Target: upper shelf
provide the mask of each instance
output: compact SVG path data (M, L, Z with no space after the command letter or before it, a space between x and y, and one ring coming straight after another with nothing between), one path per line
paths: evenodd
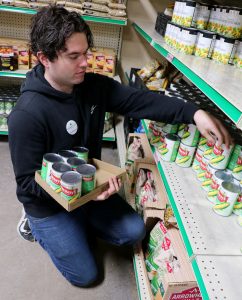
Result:
M30 70L17 70L15 71L0 71L0 77L5 77L20 78L24 78L26 77L26 73Z
M107 18L91 16L86 15L82 15L82 17L85 21L99 23L109 24L122 26L126 26L127 24L127 20L122 20ZM32 15L37 13L37 11L33 9L25 8L21 8L9 6L2 6L1 4L0 9L0 11L12 12L17 13L28 14Z
M208 97L242 130L242 103L241 99L242 91L242 72L238 69L232 66L219 64L211 60L204 59L190 55L186 55L178 52L167 45L164 41L163 37L156 32L154 28L154 24L143 21L137 21L131 25L133 25L135 29L152 47L169 61L203 92Z

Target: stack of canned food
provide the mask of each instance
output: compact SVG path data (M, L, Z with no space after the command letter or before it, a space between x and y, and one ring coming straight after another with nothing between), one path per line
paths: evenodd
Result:
M12 87L0 87L0 130L7 130L7 116L8 116L15 105L18 98L20 94L20 87L18 86L14 86Z
M181 167L188 167L192 166L198 180L201 184L201 188L206 192L207 198L214 205L213 209L217 213L224 216L229 216L232 212L242 217L242 144L241 131L235 127L231 121L211 103L208 98L202 96L197 88L184 84L171 84L170 89L166 91L166 95L180 97L185 101L194 102L201 107L206 107L218 118L222 121L229 130L235 141L235 146L231 146L228 150L225 145L218 146L214 143L209 142L205 137L201 136L195 125L191 124L167 124L160 122L150 122L148 137L152 145L156 147L156 152L158 156L159 160L174 162Z
M58 154L54 153L48 153L44 155L42 163L41 176L44 181L57 193L61 193L61 197L62 197L68 201L74 200L90 192L95 189L96 181L95 176L96 170L95 166L87 163L88 159L88 154L89 150L87 148L78 146L73 148L72 150L61 150Z
M240 68L242 67L242 43L241 39L242 35L242 9L230 7L212 6L205 4L197 3L193 1L179 0L175 4L172 20L172 22L168 22L165 35L165 39L166 43L178 50L186 54L194 54L194 55L215 60L224 64L232 64Z

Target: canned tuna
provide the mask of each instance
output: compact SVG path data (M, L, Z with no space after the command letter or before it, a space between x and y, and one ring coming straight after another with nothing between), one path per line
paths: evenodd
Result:
M207 194L207 199L211 202L215 204L219 201L217 199L218 191L218 190L221 185L223 181L232 182L233 180L233 178L229 171L225 170L217 170L212 177L212 182Z
M166 161L170 162L174 162L176 158L180 142L180 140L178 136L173 134L166 134L164 142L163 147L157 149L157 152L160 159Z
M188 124L184 130L184 132L182 136L181 142L186 145L189 146L196 146L198 143L200 133L199 132L196 126L192 124Z
M57 162L52 165L52 167L50 175L50 179L49 184L53 190L54 190L58 193L61 192L61 177L65 172L70 171L72 170L70 165L67 164L62 162Z
M82 182L82 175L75 171L67 171L69 172L65 172L61 177L61 195L65 200L69 201L74 200L80 197L81 196Z
M180 145L176 159L176 164L182 167L190 167L192 163L193 158L195 153L196 147L189 146L185 145L182 143L180 143Z
M218 192L218 197L217 195L218 202L213 208L214 212L215 212L220 215L224 216L228 216L232 214L233 208L236 201L239 195L240 191L240 186L233 183L234 182L223 181L221 185Z
M231 144L228 150L224 143L220 146L218 146L215 144L214 146L212 155L209 161L210 165L219 170L223 170L226 169L227 166L229 161L230 155L232 153L233 147Z
M75 152L76 152L77 156L82 159L86 161L87 163L88 159L88 155L89 151L88 149L84 147L76 146L75 148L74 146L72 150Z
M44 181L49 184L50 180L50 175L52 167L53 164L57 162L63 162L64 160L61 156L55 153L48 153L43 156L41 172L41 176Z
M95 189L96 181L95 175L96 171L96 169L93 165L87 164L78 165L76 171L82 175L82 194L86 194L90 192L94 189Z

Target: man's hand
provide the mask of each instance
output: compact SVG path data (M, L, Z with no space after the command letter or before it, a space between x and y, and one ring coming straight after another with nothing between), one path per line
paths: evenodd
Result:
M224 143L228 149L233 142L232 139L230 135L226 129L219 120L202 110L198 110L194 115L194 120L198 129L204 137L205 137L211 142L216 142L218 146L219 146Z
M112 195L118 192L120 189L122 185L122 184L121 180L116 178L117 177L113 177L109 179L109 188L105 191L100 194L94 201L106 200L108 198Z

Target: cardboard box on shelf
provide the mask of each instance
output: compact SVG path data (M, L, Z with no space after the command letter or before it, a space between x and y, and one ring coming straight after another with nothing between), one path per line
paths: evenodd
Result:
M164 220L164 210L148 208L145 208L143 212L143 217L146 227L147 231L150 231L156 224L159 220Z
M138 162L138 161L142 162L144 158L151 163L155 163L154 157L149 144L146 134L138 133L130 133L128 137L127 149L126 158L126 170L128 174L129 182L128 181L129 185L130 192L133 192L134 184L134 175L135 171L134 167L134 162ZM131 144L135 143L135 139L139 140L141 146L139 149L138 153L132 153L131 148L130 150Z
M194 275L192 269L191 265L179 232L179 230L171 226L168 230L168 237L170 240L170 244L168 242L164 245L171 245L173 247L177 261L177 267L175 272L166 272L163 274L162 287L158 291L158 292L155 296L154 300L164 300L187 299L193 299L202 300L202 297Z
M135 169L134 178L134 193L136 190L136 180L138 173L140 169L145 169L151 171L153 175L155 184L155 188L157 195L158 201L154 202L152 202L148 201L144 203L144 209L146 209L150 208L163 210L165 209L168 202L168 199L167 194L165 188L161 179L156 165L154 161L151 162L149 159L145 159L141 160L136 160L134 164L134 171Z
M68 211L71 211L81 206L89 201L94 199L100 194L107 189L109 185L108 181L110 177L115 176L121 179L123 183L126 179L126 172L125 170L102 161L95 159L88 161L95 166L97 170L96 173L96 188L89 193L77 199L70 201L68 201L61 197L61 195L57 193L41 178L40 171L36 171L35 176L35 181L54 199Z

